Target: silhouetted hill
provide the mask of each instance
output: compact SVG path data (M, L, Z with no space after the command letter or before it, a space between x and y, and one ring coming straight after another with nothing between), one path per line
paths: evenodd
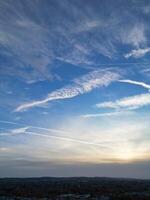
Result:
M124 199L129 200L127 199L144 200L150 200L150 180L129 179L119 178L110 178L100 177L102 178L96 177L91 178L89 177L74 177L66 178L44 177L39 178L0 178L0 199L8 197L28 197L32 198L37 197L35 198L60 199L92 199L99 198L108 199Z

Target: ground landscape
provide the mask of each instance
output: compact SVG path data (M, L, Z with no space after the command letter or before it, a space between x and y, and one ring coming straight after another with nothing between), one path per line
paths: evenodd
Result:
M0 200L15 200L25 199L23 200L33 199L37 199L46 200L50 199L54 200L79 199L104 200L150 200L150 180L126 179L104 178L86 178L82 177L76 178L48 178L40 178L10 179L0 179Z

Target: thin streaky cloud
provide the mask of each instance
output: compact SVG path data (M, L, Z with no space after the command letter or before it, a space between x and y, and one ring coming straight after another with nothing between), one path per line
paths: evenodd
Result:
M99 146L103 148L107 148L107 149L111 147L108 147L102 144L93 142L89 142L85 140L73 138L68 137L60 136L49 135L44 133L39 133L31 131L26 131L21 133L25 135L26 134L32 136L32 135L34 136L38 136L46 138L51 138L55 139L60 140L71 142L78 143L82 144L89 145ZM0 136L13 136L12 133L13 132L6 132L8 133L4 133L0 134Z
M47 128L36 126L29 125L15 122L8 121L0 120L0 123L8 124L17 125L24 126L30 128L36 129L43 130L47 131L52 132L63 134L68 134L68 132L63 130L57 129Z
M137 109L141 107L150 105L150 93L147 93L143 94L127 97L117 100L113 102L114 101L111 101L100 103L96 105L99 108L108 108L121 109L125 108L126 109Z
M50 129L41 127L33 126L28 126L26 127L20 128L16 129L12 129L12 130L9 129L1 128L5 130L5 132L1 133L0 136L12 136L16 135L19 131L20 130L19 129L21 130L25 129L27 130L23 131L19 133L25 134L29 134L32 135L30 134L37 136L52 138L62 140L66 140L66 141L82 143L86 144L99 145L97 146L101 145L101 147L103 143L113 143L113 141L111 140L105 140L102 142L97 143L93 142L89 142L85 140L81 139L74 138L70 137L63 136L51 135L43 133L38 133L34 131L27 131L31 128L39 129L40 130L44 130L48 132L46 133L51 132L64 133L64 134L69 133L70 135L70 132L53 129ZM8 121L0 121L0 122L4 123L24 125L25 124L21 124ZM14 130L18 130L14 132L17 132L16 134L12 134L14 131L12 131Z
M0 123L12 124L13 125L20 124L18 123L9 121L1 120L0 119Z
M15 135L20 134L27 132L25 131L27 130L31 127L20 127L22 128L11 129L10 131L10 128L8 132L8 129L2 128L0 128L6 132L0 133L0 136L5 136L9 135L7 136L13 135L11 136Z
M11 136L13 134L9 133L7 133L3 132L5 133L0 133L0 136Z
M26 131L25 134L29 134L42 137L54 138L55 139L63 140L71 142L81 143L82 144L91 145L100 146L104 148L109 148L107 147L106 146L99 143L91 142L89 142L85 140L78 139L67 137L59 136L55 136L41 133L37 133L32 131Z
M100 21L99 19L99 21L95 20L94 21L90 21L84 22L84 25L83 23L79 25L79 26L74 29L76 30L73 30L73 32L78 33L85 32L89 31L98 27L102 27L106 26L106 23L104 21Z
M132 84L141 86L147 89L150 89L150 85L146 83L138 81L135 81L128 79L124 80L117 80L120 82Z
M27 132L25 131L27 130L31 127L21 127L23 128L18 128L11 130L12 134L15 134Z
M28 103L23 104L19 106L15 109L16 112L23 111L36 106L39 106L46 103L51 101L63 99L67 99L75 97L82 94L87 93L91 91L96 88L107 86L112 82L118 80L120 77L120 73L118 72L106 70L105 71L101 70L98 70L91 72L77 79L75 79L73 84L62 88L48 94L46 98L42 100L33 101Z
M118 112L114 112L100 113L88 114L82 115L79 117L86 118L91 118L104 117L108 117L121 115L124 114L122 115L126 114L130 114L133 112L127 111L116 111Z
M140 48L138 47L142 45L140 44L146 44L147 42L147 38L145 33L146 31L146 24L138 21L139 22L134 21L134 24L130 24L129 28L127 25L126 29L127 27L126 31L123 26L123 29L121 26L117 32L120 33L120 38L122 43L125 44L131 45L131 46L135 48Z
M145 56L146 54L150 52L150 47L142 49L135 49L128 53L123 56L128 59L129 58L131 57L138 58Z

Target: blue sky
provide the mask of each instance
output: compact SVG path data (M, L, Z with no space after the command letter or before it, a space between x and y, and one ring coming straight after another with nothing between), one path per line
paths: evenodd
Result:
M104 176L150 178L149 170L150 162L150 139L149 135L150 127L150 64L149 60L150 52L150 30L149 26L150 16L150 5L149 1L94 0L43 0L13 0L1 0L0 5L0 123L0 177L14 176Z

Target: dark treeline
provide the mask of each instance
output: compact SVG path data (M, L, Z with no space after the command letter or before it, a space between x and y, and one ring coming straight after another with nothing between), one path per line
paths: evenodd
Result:
M109 196L110 199L115 199L130 200L134 199L139 200L150 200L150 180L125 179L103 178L86 178L82 177L78 178L50 178L44 177L46 178L8 178L0 179L0 196L21 197L35 197L39 198L46 197L53 198L57 196L60 196L64 194L78 194L82 195L85 194L89 194L91 198L104 195L105 196Z

